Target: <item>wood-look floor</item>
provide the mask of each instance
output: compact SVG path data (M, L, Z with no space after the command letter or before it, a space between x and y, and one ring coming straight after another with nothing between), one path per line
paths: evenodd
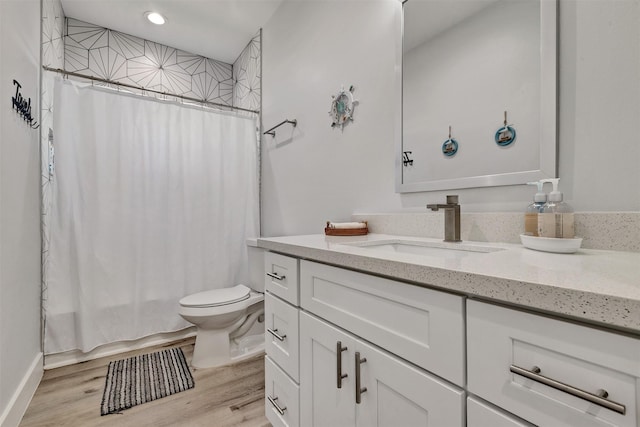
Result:
M115 360L177 346L181 347L189 363L193 354L194 339L190 338L172 344L139 350L46 371L19 427L70 426L124 426L143 426L228 427L232 426L253 427L271 426L264 414L264 357L258 356L235 364L217 368L191 370L196 384L194 388L125 410L118 414L100 416L100 406L109 362Z

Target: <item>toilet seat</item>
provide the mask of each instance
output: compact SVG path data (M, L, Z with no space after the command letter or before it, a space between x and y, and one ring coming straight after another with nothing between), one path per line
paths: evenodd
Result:
M202 308L211 307L215 307L233 304L248 299L250 296L250 289L243 285L237 285L231 288L218 289L201 292L184 297L178 303L183 307Z

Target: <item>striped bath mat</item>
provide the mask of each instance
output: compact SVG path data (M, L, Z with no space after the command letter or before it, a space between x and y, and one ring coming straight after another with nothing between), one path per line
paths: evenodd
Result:
M194 381L185 358L184 354L180 348L172 348L156 352L111 362L108 367L101 407L101 415L116 413L122 410L180 392L194 387Z

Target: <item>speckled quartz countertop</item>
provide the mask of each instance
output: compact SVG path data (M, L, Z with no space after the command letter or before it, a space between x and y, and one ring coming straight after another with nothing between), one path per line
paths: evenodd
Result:
M440 239L416 238L378 234L370 234L366 236L346 237L310 235L264 238L258 239L258 246L269 250L350 269L393 278L411 283L545 312L611 327L640 335L640 253L581 249L573 254L555 254L531 250L515 244L464 242L460 244L444 244ZM488 249L503 249L497 251L454 258L377 251L348 244L396 239L432 245L460 245L468 249L477 246Z

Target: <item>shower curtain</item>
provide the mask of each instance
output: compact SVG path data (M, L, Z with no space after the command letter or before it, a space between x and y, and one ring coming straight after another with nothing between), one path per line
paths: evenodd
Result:
M259 236L259 221L256 119L155 100L76 84L58 79L55 86L54 123L56 151L51 212L49 219L50 243L45 281L47 286L45 344L45 354L74 350L89 351L102 344L139 338L161 332L177 331L190 325L178 315L178 299L195 292L231 286L248 281L246 238Z

